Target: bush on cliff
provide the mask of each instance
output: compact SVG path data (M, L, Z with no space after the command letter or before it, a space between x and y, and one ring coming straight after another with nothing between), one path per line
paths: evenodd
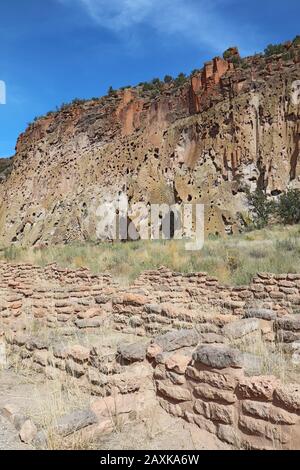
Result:
M278 45L269 44L265 50L265 55L268 57L275 55L282 54L286 50L283 44L276 44Z
M263 190L257 189L255 192L251 193L248 190L247 195L248 203L253 214L253 224L256 229L260 229L266 227L272 214L274 214L274 201L269 201L266 194Z
M290 189L285 193L280 196L276 209L279 217L281 219L282 223L286 225L290 224L296 224L300 223L300 190L294 189Z
M176 86L180 86L184 84L186 82L187 78L185 74L184 73L180 73L176 79L175 80L175 84Z
M257 230L267 226L271 218L284 225L300 224L300 189L290 189L286 192L281 194L279 198L276 202L268 199L268 197L265 192L261 190L257 190L253 193L247 192L247 197L249 206L253 215L253 225Z
M300 45L300 35L297 35L293 40L293 45Z
M173 81L173 77L169 75L166 75L164 78L164 82L167 84L171 83Z

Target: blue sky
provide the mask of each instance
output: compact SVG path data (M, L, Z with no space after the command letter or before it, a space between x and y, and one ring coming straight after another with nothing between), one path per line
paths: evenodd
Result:
M33 118L77 97L86 98L104 95L111 84L115 88L170 74L174 76L181 72L188 73L195 68L201 67L204 61L219 54L229 46L238 45L243 56L263 50L267 44L281 42L299 34L300 5L299 0L152 0L2 0L0 7L0 51L0 79L7 83L7 105L0 105L0 157L13 155L17 136L22 132Z

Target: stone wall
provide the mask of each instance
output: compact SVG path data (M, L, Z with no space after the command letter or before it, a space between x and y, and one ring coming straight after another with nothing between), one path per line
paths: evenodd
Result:
M94 345L89 344L85 341L83 346L83 340L79 345L78 338L58 338L56 334L45 336L38 334L27 334L23 332L7 332L3 339L6 346L6 354L11 365L17 364L24 371L32 371L43 374L49 379L55 379L67 384L68 379L74 382L78 386L84 388L89 394L100 396L110 396L118 393L123 394L132 393L147 388L152 388L147 381L147 377L152 379L151 367L146 363L142 363L146 357L146 350L149 343L143 342L139 345L140 353L136 364L132 364L126 367L120 357L120 353L117 347L109 344L104 345L99 342ZM124 344L124 338L119 337L119 341Z
M231 316L240 317L259 316L271 320L286 315L300 312L300 274L289 274L277 275L265 273L258 274L249 286L230 287L221 285L216 278L210 277L204 273L180 274L164 268L156 271L148 271L142 274L130 289L124 295L118 295L113 301L113 317L117 328L129 332L138 328L142 334L151 334L177 327L181 328L192 324L210 322L213 316L217 326L222 326L228 321L234 320Z
M37 336L29 337L21 333L7 333L5 337L10 364L16 356L23 371L27 368L46 375L50 379L57 379L70 386L74 383L90 393L101 397L127 395L143 392L155 391L157 401L164 410L173 416L186 420L213 434L234 448L253 449L298 449L300 440L300 386L296 384L284 384L274 376L251 376L245 365L243 355L237 350L227 345L221 335L213 333L200 334L193 329L168 332L158 336L150 342L136 339L130 343L120 336L121 343L116 347L86 346L76 343L55 343Z
M300 385L283 385L275 377L269 376L246 377L239 352L224 345L201 345L196 348L193 353L182 351L171 352L167 341L165 348L158 346L153 361L155 365L154 374L159 402L166 411L174 416L182 418L216 435L222 440L237 448L252 449L299 449L300 437Z
M95 329L101 326L109 313L116 329L123 332L150 336L176 328L187 328L197 324L212 323L219 328L230 322L241 318L253 316L273 321L277 318L298 313L300 309L300 274L291 274L277 275L262 273L258 274L249 286L230 287L221 285L216 278L211 277L204 273L193 273L189 274L175 273L165 268L154 271L146 271L128 288L121 287L108 275L95 275L86 269L73 270L60 268L54 264L42 268L27 264L17 265L0 263L0 315L2 327L20 329L29 321L35 320L53 327L61 326L82 329ZM279 342L290 343L299 340L298 329L286 330L285 323L279 324L277 338Z

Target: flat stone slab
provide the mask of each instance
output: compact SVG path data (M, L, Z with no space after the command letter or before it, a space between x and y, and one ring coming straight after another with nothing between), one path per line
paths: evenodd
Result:
M233 339L238 339L259 330L260 328L259 320L256 318L252 318L248 319L244 319L230 323L229 323L222 328L222 331L224 335L228 338Z
M273 310L260 308L251 308L250 310L249 308L245 314L245 318L254 318L266 320L270 321L275 320L276 320L277 316L277 315Z
M199 334L195 330L191 329L183 329L181 330L171 331L163 335L161 335L155 338L154 342L160 346L165 352L169 352L177 350L186 347L196 346L199 341Z
M63 436L67 436L86 427L94 424L98 422L98 419L96 415L93 411L89 409L75 411L72 413L64 416L58 420L57 424L54 428L54 432L58 434Z
M300 331L300 315L289 315L285 317L277 320L276 320L275 324L276 328L291 331Z
M236 368L243 368L243 359L241 353L237 350L230 347L226 345L201 345L194 351L193 356L194 361L213 368L220 369L231 367Z
M120 357L126 361L131 362L141 362L145 360L148 347L149 343L147 343L139 341L139 342L134 343L130 344L124 343L119 344L118 347L117 351Z

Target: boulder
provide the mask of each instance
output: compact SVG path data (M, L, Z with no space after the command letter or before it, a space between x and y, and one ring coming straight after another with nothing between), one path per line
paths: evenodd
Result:
M137 294L129 293L125 294L124 294L122 298L122 303L125 305L140 306L144 306L147 302L148 299L145 296Z
M224 391L206 384L200 384L194 387L194 394L199 398L209 401L216 401L220 403L224 403L231 404L235 403L237 401L237 397L236 396L233 392L229 391Z
M145 306L145 311L150 314L155 314L160 315L162 312L162 306L158 304L148 304L146 305Z
M300 384L287 384L289 385L280 386L275 390L274 397L277 402L289 410L293 412L300 413Z
M158 381L157 384L157 389L160 394L165 397L178 402L183 402L190 401L192 398L191 392L185 388L184 388L180 386L173 386L175 385L170 386Z
M40 350L49 349L50 345L50 343L47 339L37 338L39 337L35 337L29 339L26 344L26 348L31 351L33 351L37 349Z
M251 308L247 310L245 314L245 318L254 318L266 320L271 321L276 319L277 317L277 315L273 310L261 308Z
M235 410L233 405L223 405L218 403L210 402L205 402L201 400L196 400L194 406L195 412L201 415L210 420L225 424L233 424L234 420L234 416Z
M199 370L192 366L188 366L186 373L186 375L194 381L207 384L219 389L222 391L227 390L234 391L236 387L237 383L237 378L229 374L222 374L218 372L213 372L205 370Z
M75 361L79 363L83 363L87 361L89 357L90 353L90 350L87 348L80 345L73 345L75 346L71 346L68 350L68 357L72 358Z
M206 344L214 344L218 343L222 344L226 342L227 340L227 338L220 334L212 333L213 332L210 332L206 333L200 333L199 336L199 343Z
M98 328L102 326L103 326L104 322L106 317L103 317L99 318L97 317L95 318L79 319L75 321L76 326L80 329L94 328Z
M278 329L286 330L291 331L296 331L294 332L300 331L300 315L294 314L296 315L289 315L279 319L275 321L275 327Z
M148 344L144 342L140 341L135 343L130 344L122 343L118 345L118 347L117 351L119 355L119 357L127 362L131 363L136 362L141 362L145 360L148 347Z
M1 414L3 417L11 422L13 422L14 417L18 414L20 414L20 410L16 405L12 404L7 404L1 408Z
M212 368L221 369L229 367L238 368L242 368L243 364L242 357L241 353L237 350L225 345L202 345L197 348L193 354L193 360L197 363L199 363Z
M259 330L260 328L260 324L258 319L254 318L249 318L251 319L244 319L230 323L224 326L222 329L223 334L228 338L232 340L235 340L243 337L254 332Z
M81 319L91 319L93 318L101 315L101 310L97 307L93 307L78 313L78 318Z
M172 355L165 361L166 370L170 370L175 372L178 374L185 374L187 367L191 360L191 357L177 353Z
M96 414L90 409L86 409L82 410L77 410L71 413L64 416L57 421L57 423L53 429L53 432L57 433L57 434L65 437L88 426L90 426L98 422Z
M199 340L199 335L195 330L191 329L184 329L178 330L168 332L155 338L154 342L162 348L164 352L169 352L177 350L185 347L189 347L196 346Z
M295 414L291 414L284 410L279 407L274 406L269 403L264 403L255 401L251 401L245 400L242 404L242 409L244 414L252 416L257 418L262 419L275 424L284 424L291 425L296 423L297 417Z
M154 359L163 352L162 347L154 343L153 343L149 345L147 352L147 356L149 360Z
M108 296L104 295L100 295L96 297L95 296L95 300L96 304L101 305L108 303L110 299Z
M278 386L279 382L277 378L273 376L260 376L258 377L253 377L245 378L241 380L238 386L238 394L244 399L254 399L259 400L272 401L275 388Z
M31 444L34 440L36 436L38 431L36 425L29 419L27 419L22 426L20 430L19 436L22 442L26 443L27 444Z
M278 329L277 328L276 335L277 341L285 343L293 343L298 341L299 339L300 341L300 331L298 332L288 330Z

